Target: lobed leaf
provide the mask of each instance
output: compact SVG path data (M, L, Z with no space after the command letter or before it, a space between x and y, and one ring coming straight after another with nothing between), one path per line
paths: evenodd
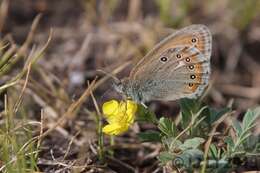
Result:
M153 112L149 111L148 109L141 105L138 105L136 120L139 121L148 122L156 124L158 123L158 120L156 116Z
M161 137L159 132L155 131L149 131L145 132L142 132L138 134L139 139L143 142L159 142L161 141Z
M205 140L203 138L195 137L191 139L187 139L183 144L179 146L180 149L184 151L188 149L194 149L198 148L201 144L205 142Z
M173 137L176 136L176 129L177 131L175 124L172 120L168 118L163 117L161 118L160 118L158 126L159 130L167 136L169 137Z

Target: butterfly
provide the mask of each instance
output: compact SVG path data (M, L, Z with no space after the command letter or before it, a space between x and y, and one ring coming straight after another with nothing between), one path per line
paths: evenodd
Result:
M175 100L186 97L187 98L196 98L200 96L208 84L210 73L210 61L212 46L212 38L210 30L204 25L192 25L178 30L161 41L146 55L140 60L130 73L129 77L125 78L114 84L115 90L138 103L144 103L151 100L159 100L168 101Z

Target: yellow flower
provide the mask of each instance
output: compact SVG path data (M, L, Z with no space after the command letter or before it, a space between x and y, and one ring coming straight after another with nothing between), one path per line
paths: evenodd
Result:
M137 104L134 102L130 100L124 101L119 102L115 100L110 100L112 101L105 102L102 107L103 113L108 123L102 130L103 132L109 135L118 135L128 130L129 126L134 123L135 114L137 110Z

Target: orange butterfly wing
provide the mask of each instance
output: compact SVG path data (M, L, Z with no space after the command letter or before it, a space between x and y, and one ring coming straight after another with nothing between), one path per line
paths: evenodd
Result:
M210 61L212 41L211 34L207 27L203 25L191 25L180 30L174 33L163 40L157 45L143 58L140 61L132 70L129 78L134 92L142 94L143 100L175 100L184 97L194 98L200 95L208 83L208 81L210 70Z
M166 38L164 39L158 44L144 57L137 64L132 70L130 74L130 79L135 79L138 74L139 73L144 70L146 70L142 68L152 60L152 57L155 57L159 55L166 50L170 48L172 48L180 46L185 46L189 47L194 46L205 56L205 58L209 60L211 55L212 43L212 39L211 34L209 30L206 26L202 25L192 25L177 31ZM196 42L192 42L194 41L195 38Z

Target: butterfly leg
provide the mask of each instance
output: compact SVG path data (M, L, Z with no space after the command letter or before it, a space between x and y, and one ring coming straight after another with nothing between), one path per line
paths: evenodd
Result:
M142 101L141 104L144 108L148 109L148 105L147 107Z

